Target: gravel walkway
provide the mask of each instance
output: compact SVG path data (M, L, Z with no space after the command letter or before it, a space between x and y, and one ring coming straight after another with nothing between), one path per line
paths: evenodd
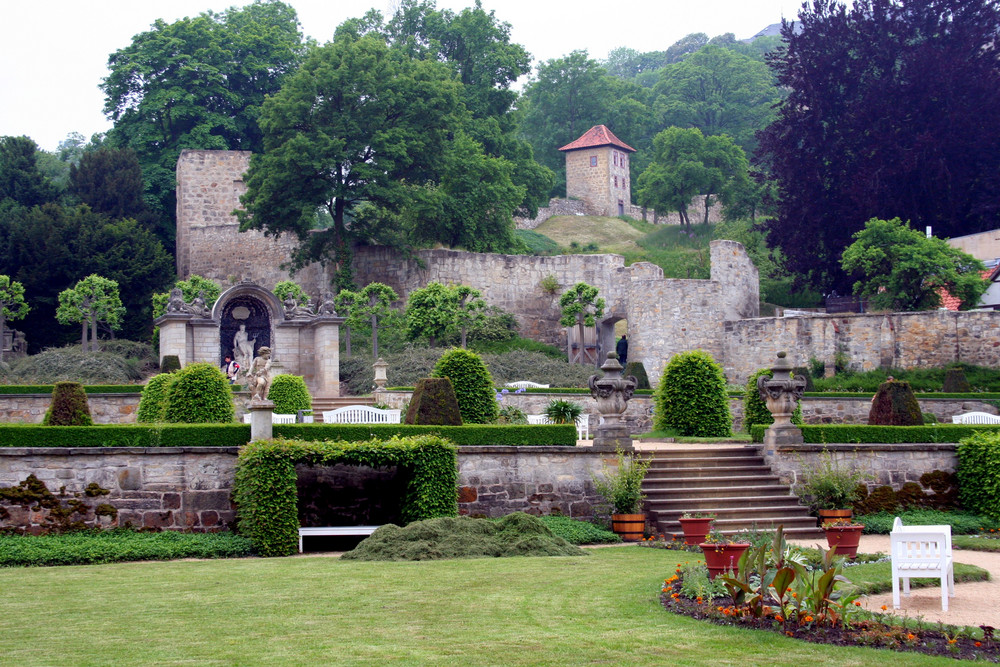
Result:
M940 587L911 588L911 596L901 596L901 608L893 611L891 590L886 593L867 597L862 600L863 606L872 611L881 613L883 604L887 607L886 613L954 625L974 626L987 625L1000 629L1000 553L963 550L955 549L954 562L979 566L990 572L991 580L984 582L956 583L955 596L949 599L949 612L941 612ZM864 553L889 553L890 545L889 535L863 535L858 550ZM817 540L790 540L791 543L812 547L816 546ZM849 569L844 575L850 580Z

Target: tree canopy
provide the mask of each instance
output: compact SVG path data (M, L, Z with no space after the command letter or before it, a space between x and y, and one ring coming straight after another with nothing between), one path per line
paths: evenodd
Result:
M605 303L604 298L598 297L599 289L583 282L579 282L561 295L559 303L561 310L560 324L567 327L578 326L579 347L573 361L577 363L586 363L585 349L584 326L590 327L595 326L596 318L603 315ZM599 359L590 359L592 363L599 364Z
M854 284L854 294L868 298L870 309L883 309L895 311L910 311L934 309L941 305L942 291L961 300L961 309L968 309L976 306L990 284L979 275L984 269L984 264L939 238L929 237L896 218L891 220L872 219L867 222L864 229L854 234L855 241L844 251L841 263L845 273L861 278Z
M24 301L24 287L18 281L11 281L9 276L0 274L0 362L3 362L3 347L2 343L7 321L23 318L29 312L30 306Z
M65 290L59 294L59 307L56 314L58 320L63 324L81 322L81 346L84 351L97 351L97 329L100 322L106 323L112 331L121 327L121 323L125 310L120 299L117 282L97 275L93 274L78 282L73 288ZM91 336L88 342L88 324Z
M840 256L858 230L871 218L908 220L916 227L932 226L934 233L945 238L996 228L1000 211L1000 135L993 129L1000 124L1000 71L995 29L1000 22L1000 4L993 0L856 0L850 9L832 0L818 0L803 8L796 23L783 23L782 34L787 46L771 55L770 62L780 85L790 90L774 121L760 136L759 161L778 184L780 207L769 227L769 242L782 246L791 268L822 289L848 289L851 280L840 270Z

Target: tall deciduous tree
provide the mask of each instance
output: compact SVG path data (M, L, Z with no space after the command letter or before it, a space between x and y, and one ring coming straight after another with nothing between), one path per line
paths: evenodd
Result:
M599 289L580 281L562 295L559 303L562 315L559 322L564 326L569 327L576 325L578 329L579 343L578 353L572 360L576 363L587 363L585 346L584 327L595 327L596 318L603 315L605 303L603 298L598 297ZM596 365L600 362L598 358L594 358L589 361Z
M242 8L233 8L220 13L208 12L169 23L158 19L148 31L134 36L132 43L110 55L108 62L110 73L101 86L106 96L104 111L115 124L107 139L110 146L135 150L142 168L147 193L157 204L157 213L173 223L176 161L183 148L262 151L263 143L258 120L263 99L278 92L287 74L299 64L303 47L296 12L284 2L259 0ZM162 228L163 241L173 241L173 225Z
M436 342L448 334L455 322L456 304L452 291L440 282L431 282L425 287L412 291L408 297L406 309L407 336L412 340L420 338L427 338L431 347L435 346Z
M694 197L708 188L711 180L709 169L704 162L705 138L697 128L686 129L671 127L657 134L653 143L653 155L651 163L642 173L637 182L637 198L640 204L660 212L678 211L682 224L690 226L688 207Z
M337 294L334 300L336 310L339 315L345 318L342 328L343 329L345 345L345 355L348 359L352 356L351 333L353 328L359 325L360 322L356 315L356 305L359 299L358 293L354 291L346 289L341 289Z
M392 303L399 298L398 294L389 286L379 282L373 282L365 286L358 294L358 298L355 302L356 317L368 320L372 330L372 358L378 360L378 331L380 321L389 315L392 309Z
M12 281L8 275L0 275L0 362L3 361L3 341L7 320L22 319L31 309L24 299L24 287L18 281Z
M832 0L817 0L802 9L795 25L784 23L781 33L787 45L769 60L780 85L790 90L776 121L761 134L759 159L778 183L780 207L768 239L782 247L793 271L806 275L817 287L846 290L851 282L839 267L841 253L870 218L909 220L917 229L930 225L939 236L954 236L996 228L1000 213L1000 108L1000 74L996 30L1000 22L1000 3L990 0L856 0L850 9Z
M148 209L144 199L142 173L138 159L133 149L115 149L103 147L96 150L85 152L79 157L78 163L71 163L69 167L69 191L96 212L115 220L130 218L135 220L151 231L156 232L158 225L156 218Z
M97 351L97 331L99 322L107 323L112 331L120 328L125 309L122 305L118 291L118 282L92 274L78 282L75 286L60 293L57 319L64 324L79 322L81 326L81 346L84 351ZM89 346L87 335L89 325L90 332Z
M462 348L467 348L467 333L470 328L485 321L486 317L486 303L483 299L480 291L466 285L453 285L451 288L455 302L456 321L460 334L460 344Z
M872 309L887 309L895 311L910 311L934 309L940 306L942 290L961 300L961 310L976 306L990 284L980 274L984 269L983 263L939 238L929 237L896 218L891 220L872 219L867 222L864 229L854 234L855 241L844 251L841 262L844 272L861 278L854 284L854 293L867 298Z

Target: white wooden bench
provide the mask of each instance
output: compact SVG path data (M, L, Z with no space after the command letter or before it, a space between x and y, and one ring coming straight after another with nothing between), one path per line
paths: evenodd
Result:
M900 609L900 581L902 581L903 595L910 595L910 578L939 578L941 582L942 611L948 612L948 598L955 594L950 525L926 525L904 526L900 518L896 516L890 536L890 550L894 609Z
M300 527L298 530L299 538L298 547L299 553L303 553L303 538L307 536L368 536L381 526L367 525L359 526L339 526L317 527Z
M323 422L328 424L332 423L343 424L401 424L401 409L381 409L363 405L351 405L323 412Z
M971 412L953 416L951 421L955 424L1000 424L1000 416L984 412Z
M530 381L517 381L513 382L509 382L504 385L507 387L519 389L536 388L548 388L551 386L548 384L541 384Z
M589 414L584 413L578 416L575 421L578 436L578 440L590 440L589 427ZM526 416L528 424L551 424L553 423L546 414L530 414Z
M296 423L296 414L286 414L272 413L272 424L289 424ZM247 413L243 415L243 423L247 424L251 423L251 413Z

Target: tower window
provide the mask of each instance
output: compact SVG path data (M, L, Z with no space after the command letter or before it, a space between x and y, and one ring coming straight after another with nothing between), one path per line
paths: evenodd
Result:
M590 159L590 166L592 167L596 167L597 165L597 156L591 156Z

